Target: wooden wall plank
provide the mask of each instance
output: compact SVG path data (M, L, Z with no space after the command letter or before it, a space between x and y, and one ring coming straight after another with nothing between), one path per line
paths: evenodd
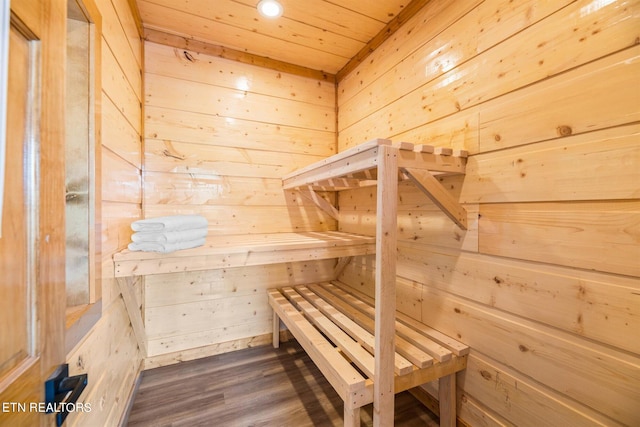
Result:
M141 104L141 100L138 96L120 67L112 51L105 47L102 51L103 98L109 98L139 135L141 133L142 119Z
M473 107L450 116L428 123L398 134L394 136L394 140L410 141L416 144L424 144L442 147L447 147L457 150L465 150L474 155L480 151L479 142L479 107ZM355 140L348 138L343 141L346 146L350 146L355 145Z
M145 170L157 172L194 173L227 176L276 178L280 179L287 174L316 161L321 160L324 156L282 152L259 149L202 144L185 143L167 140L157 140L147 139L145 143Z
M220 45L215 42L209 42L194 39L187 35L182 35L170 34L162 30L152 29L148 27L144 29L144 36L146 41L173 47L183 51L194 52L200 53L267 69L275 71L331 83L335 83L335 76L325 71L312 69L302 65L298 65L288 62L258 55Z
M104 96L102 100L102 138L103 146L124 159L137 168L141 170L142 159L140 134L136 129L127 119L109 97Z
M150 218L160 216L173 215L199 214L207 218L209 225L209 233L221 235L232 234L250 234L315 231L328 231L336 228L336 222L328 215L311 206L225 206L191 205L164 205L154 204L145 206L145 215Z
M606 57L564 74L559 78L551 79L534 86L525 88L500 98L483 109L480 114L480 145L483 152L501 148L571 135L639 121L640 113L637 108L638 102L638 92L628 89L637 85L640 72L640 45ZM588 92L582 89L589 88Z
M359 107L366 107L366 111L352 112L339 103L341 110L339 145L342 150L345 138L354 137L367 131L392 139L394 135L490 100L508 92L557 75L615 51L633 46L638 35L636 18L620 19L621 10L612 5L595 10L591 13L581 15L579 6L588 7L586 0L549 16L501 45L499 49L492 49L467 61L463 61L432 81L405 91L402 97L392 93L388 98L384 98L387 84L382 80L376 88L374 83L356 99L350 102ZM399 63L395 75L403 76L410 72L401 67L411 67L417 58ZM554 51L577 52L569 62L564 54L555 55ZM530 49L523 49L522 44L526 34L527 45L531 45L531 40L540 40ZM550 44L552 34L559 43ZM574 28L583 36L576 38ZM591 28L593 20L598 28ZM465 31L458 27L457 34ZM431 51L437 46L429 45ZM557 81L564 81L564 75ZM508 63L502 58L509 57ZM517 70L527 70L526 74ZM447 54L455 55L456 51Z
M146 308L144 321L147 335L150 339L164 338L212 329L221 329L225 327L237 326L250 323L263 323L265 327L264 333L270 329L272 314L267 304L256 304L256 298L252 294L242 296L230 296L223 299L207 300L202 300L190 303Z
M111 51L114 56L120 70L119 73L123 75L138 99L141 99L142 89L142 76L141 72L142 60L142 52L133 50L127 35L124 30L118 13L130 13L130 10L116 10L112 2L103 0L95 0L102 16L102 27L103 37L105 44L102 49L104 55L106 51ZM103 80L108 76L103 70Z
M479 226L480 252L490 254L628 275L640 276L640 244L640 202L636 201L620 202L542 203L481 205L481 217Z
M640 341L629 339L640 327L638 316L640 304L633 296L640 288L640 279L565 267L542 264L515 259L501 258L446 249L423 243L401 242L399 246L399 276L424 284L527 319L534 319L541 323L634 353L640 353ZM362 271L356 283L365 282Z
M585 406L577 406L562 395L554 392L538 383L511 371L505 366L486 359L481 353L471 353L468 360L467 369L462 376L464 383L464 388L478 398L481 404L498 410L500 415L513 424L530 426L543 425L622 426L612 419Z
M198 205L223 206L299 206L303 205L314 206L312 202L303 197L296 191L282 189L282 180L278 178L252 177L239 177L194 173L167 173L145 172L144 184L145 194L145 200L147 204ZM333 200L334 194L327 194L328 200Z
M141 180L140 171L129 163L125 161L114 153L107 149L103 149L102 158L102 199L104 203L108 201L115 202L141 203L142 199L141 188Z
M225 59L193 51L174 48L154 43L146 43L147 60L145 69L145 73L156 74L196 82L278 97L329 107L334 107L335 85L331 83L293 75L288 75L284 79L281 72L271 70L261 67L248 65Z
M85 422L92 423L108 419L109 413L116 401L122 399L113 392L114 387L125 385L130 389L133 385L132 373L138 371L140 358L134 337L128 323L128 317L122 301L110 305L105 309L101 318L88 336L67 355L71 376L86 372L92 380L91 385L81 397L81 402L91 404L92 411L85 413L81 411L73 412L68 419L69 425L81 425ZM121 402L119 406L123 412L125 402ZM119 413L118 418L112 421L119 422ZM109 369L104 368L109 365Z
M640 364L637 357L551 329L539 325L534 322L483 307L438 290L424 288L424 298L432 302L423 308L423 321L428 324L438 324L438 330L462 341L476 351L485 354L491 354L494 359L526 375L550 388L609 416L620 423L633 425L638 423L640 415L636 409L640 391Z
M143 62L143 54L141 34L137 20L139 18L136 14L137 10L134 10L129 0L112 0L113 7L117 13L123 32L126 37L130 50L135 58L139 69L141 69ZM141 73L137 73L135 80L132 80L132 85L140 90L142 89L141 79L142 77Z
M213 116L206 114L173 110L159 107L145 106L145 134L147 138L174 141L179 141L235 148L245 148L285 153L289 152L325 156L336 154L335 135L331 132L300 128L278 124L254 122L250 119L246 120Z
M182 355L178 360L167 360L177 354L196 354L195 358L204 357L222 352L234 351L246 347L243 343L247 342L265 346L271 339L271 316L256 318L256 322L246 323L229 322L227 326L209 326L190 333L172 336L163 336L159 338L150 338L148 342L148 350L149 358L147 363L154 364L158 363L165 364L170 364L186 360ZM211 349L223 349L216 351Z
M222 270L211 270L154 275L146 277L145 284L146 308L223 298L233 295L255 295L256 301L263 299L266 286L273 287L290 286L318 281L327 281L332 279L335 260L322 260L314 262L300 262L268 265Z
M384 75L389 72L409 54L439 34L463 16L471 11L481 2L477 1L462 3L456 2L452 3L445 0L432 0L428 7L423 8L420 13L408 22L386 43L376 49L368 58L368 64L363 64L356 70L340 79L338 104L340 108L362 90L377 80L386 81L387 79ZM403 49L396 49L396 44L402 44Z
M468 159L466 176L461 184L461 200L465 202L503 202L632 199L640 197L640 171L636 166L640 160L640 126L634 125L621 126L536 144L473 156Z
M462 230L454 223L418 189L410 181L400 183L401 195L398 205L398 236L399 240L424 241L438 245L470 251L478 251L478 205L465 205L468 212L468 230ZM340 193L340 211L339 230L369 235L374 235L376 214L372 206L376 199L374 186ZM453 191L451 196L458 197L458 191Z
M216 115L234 119L240 119L295 126L324 131L330 131L335 125L335 112L333 107L325 107L284 99L274 98L270 96L210 85L204 83L192 82L147 73L145 80L145 96L147 105L168 107L177 110Z

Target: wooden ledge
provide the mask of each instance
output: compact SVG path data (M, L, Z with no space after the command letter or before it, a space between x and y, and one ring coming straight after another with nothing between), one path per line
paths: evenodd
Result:
M123 277L238 267L333 258L337 258L375 253L375 237L332 231L322 232L284 233L244 235L209 236L205 245L197 248L183 250L166 254L125 250L114 255L115 277Z

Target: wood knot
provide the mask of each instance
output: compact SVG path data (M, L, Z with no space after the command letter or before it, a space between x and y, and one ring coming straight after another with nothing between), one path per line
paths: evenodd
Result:
M461 310L458 308L454 308L454 312L457 313L461 313Z
M521 352L527 352L529 351L528 347L527 347L524 345L520 344L518 347Z
M191 62L195 62L195 60L191 53L190 53L187 51L183 51L183 54L186 59Z
M559 136L564 137L572 135L573 132L571 127L566 125L562 125L557 127L557 132Z
M487 380L491 380L492 379L492 375L489 371L485 370L481 370L480 373L480 374L483 378Z

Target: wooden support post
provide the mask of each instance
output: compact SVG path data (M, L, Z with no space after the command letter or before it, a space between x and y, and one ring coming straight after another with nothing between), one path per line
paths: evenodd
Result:
M272 341L274 349L275 348L279 348L279 340L280 324L280 320L275 310L273 310L273 336Z
M465 208L446 191L444 187L429 171L418 169L405 168L404 171L407 175L422 192L426 195L452 220L461 228L467 231L467 212Z
M373 423L374 427L388 427L394 424L394 369L395 347L395 319L396 301L395 288L396 284L397 232L397 206L398 190L397 169L398 161L396 148L381 146L378 153L377 219L376 230L375 306L375 343L374 354L375 358Z
M360 427L360 408L352 408L346 400L344 403L344 419L343 423L344 427Z
M146 334L142 314L133 291L133 284L135 280L134 276L116 278L127 312L143 358L147 357Z
M456 374L452 372L452 374L439 378L439 403L440 427L456 427Z

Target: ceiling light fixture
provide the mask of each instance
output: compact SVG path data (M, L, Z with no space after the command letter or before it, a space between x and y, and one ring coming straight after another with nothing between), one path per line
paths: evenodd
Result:
M268 18L277 18L283 15L283 6L278 1L274 0L262 0L258 3L257 8L261 15Z

